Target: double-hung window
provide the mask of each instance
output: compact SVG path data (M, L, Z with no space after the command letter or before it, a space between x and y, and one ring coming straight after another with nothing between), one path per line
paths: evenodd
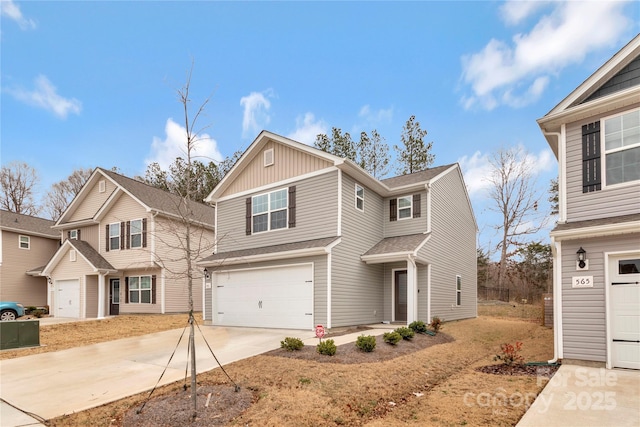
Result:
M254 233L285 228L287 227L288 198L287 197L288 191L286 188L252 197L252 227Z
M19 235L19 248L21 249L25 249L29 250L30 248L30 236Z
M151 276L134 276L128 278L129 299L129 303L150 304L152 303L152 287Z
M403 197L398 197L398 219L412 218L412 196L407 196Z
M142 219L137 219L139 220L134 220L130 221L130 248L142 248L142 233L143 229L142 224Z
M69 240L78 240L78 230L76 229L74 230L70 230L68 236Z
M120 223L116 222L109 225L109 250L116 250L120 249Z
M613 185L633 181L640 180L640 109L615 116L604 120L604 145L606 172L606 179L605 186Z
M361 211L364 211L364 189L361 185L355 184L355 200L356 208Z

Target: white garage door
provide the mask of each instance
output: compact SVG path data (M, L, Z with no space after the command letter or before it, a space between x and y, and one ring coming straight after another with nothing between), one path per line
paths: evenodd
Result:
M216 292L213 301L217 318L217 324L229 326L264 327L269 328L308 329L313 328L313 289L312 266L307 264L293 266L217 272Z
M640 369L640 253L633 256L610 258L609 275L611 279L610 289L611 311L611 329L612 337L611 348L612 363L613 367Z
M56 304L55 317L80 318L80 289L79 280L65 280L63 281L56 281Z

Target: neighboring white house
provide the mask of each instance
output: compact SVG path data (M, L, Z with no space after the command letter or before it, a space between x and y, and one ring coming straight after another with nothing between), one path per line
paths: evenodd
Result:
M631 41L538 122L559 163L559 221L551 233L554 264L554 299L555 309L554 330L556 358L600 362L608 368L625 368L640 369L640 35Z
M410 323L415 320L430 321L435 315L446 321L476 316L476 223L459 164L440 166L416 173L383 180L376 180L353 162L263 130L206 200L215 205L216 247L214 254L197 263L208 271L204 286L204 319L209 324L241 326L308 329L318 324L330 327L387 322Z

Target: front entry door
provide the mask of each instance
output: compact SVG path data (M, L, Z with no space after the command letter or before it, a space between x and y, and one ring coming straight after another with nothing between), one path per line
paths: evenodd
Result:
M110 279L110 295L109 293L110 306L109 315L119 315L120 293L120 280L116 278L117 279Z
M406 322L407 318L407 270L396 270L394 276L394 289L395 311L395 321L402 321Z

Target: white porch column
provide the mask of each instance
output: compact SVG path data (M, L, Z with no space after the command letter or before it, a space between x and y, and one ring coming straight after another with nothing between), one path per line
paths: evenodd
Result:
M417 267L415 261L412 257L409 257L407 261L407 325L417 320Z
M106 284L105 283L105 278L106 274L98 274L98 312L97 317L102 319L105 315L105 304L106 306L105 296L106 292L105 291Z

